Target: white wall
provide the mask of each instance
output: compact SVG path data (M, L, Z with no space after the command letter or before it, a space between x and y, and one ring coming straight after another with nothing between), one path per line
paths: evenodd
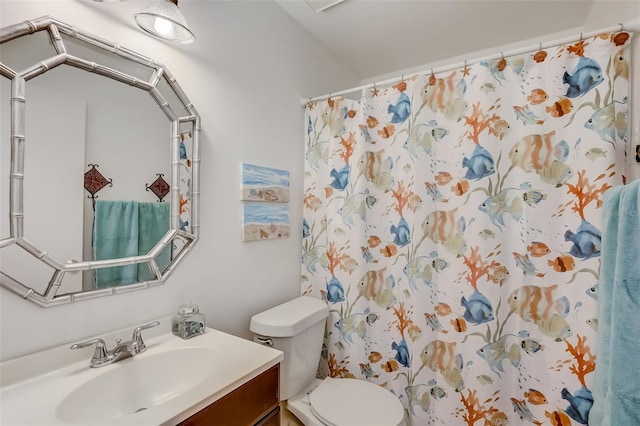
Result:
M46 14L75 25L163 62L175 76L202 116L201 151L201 240L187 259L165 285L146 290L44 309L23 300L4 289L0 289L0 359L5 360L30 352L92 336L173 313L180 303L196 302L206 315L208 326L249 338L248 326L251 315L299 294L301 224L303 183L303 111L298 104L299 98L357 84L358 80L274 3L265 1L184 1L179 3L197 38L196 44L185 46L168 45L145 35L133 27L131 15L147 7L148 1L109 2L77 1L2 1L0 5L0 25L5 26ZM239 167L241 161L289 170L291 174L291 238L249 243L241 243L241 213Z

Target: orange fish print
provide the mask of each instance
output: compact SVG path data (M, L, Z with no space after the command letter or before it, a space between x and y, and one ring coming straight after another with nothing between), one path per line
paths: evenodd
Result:
M540 405L547 404L548 402L545 396L540 392L534 389L529 388L529 391L525 391L524 393L524 397L528 399L529 403L533 404L534 405Z
M523 286L513 291L508 300L511 309L527 321L536 321L551 317L553 314L564 316L568 313L569 307L569 302L566 296L556 300L554 296L555 291L559 286L556 284L546 287L541 287L530 285Z
M392 275L386 276L386 267L379 270L371 270L364 274L357 284L357 288L359 296L363 296L366 300L373 300L379 307L388 308L394 304L396 299L391 288L395 285L395 280Z
M347 117L352 118L354 118L356 114L356 111L354 110L349 110L347 113Z
M464 85L454 79L457 72L453 71L447 78L435 78L424 86L421 95L424 103L430 107L433 112L442 112L448 120L459 121L464 115L468 107L467 102L463 99L464 91Z
M465 221L464 217L457 218L457 208L449 211L436 210L428 214L422 224L422 229L426 237L430 238L434 243L442 243L447 251L459 257L467 250L467 244L464 238Z
M394 179L391 170L393 167L393 158L385 156L384 149L376 152L372 151L365 151L360 157L357 163L357 166L360 173L363 174L368 182L372 182L378 189L385 191L389 190L394 183Z
M378 362L382 359L382 355L378 352L374 351L370 353L369 358L369 362L373 363L377 363Z
M411 211L415 212L422 204L422 200L420 196L416 194L412 194L408 199L408 207Z
M436 306L436 313L441 316L445 316L450 314L452 312L451 308L447 303L441 302Z
M385 126L384 125L383 129L379 130L378 133L383 139L386 139L392 136L395 132L395 127L393 124L389 124Z
M489 134L495 135L497 137L501 140L503 139L505 135L509 133L510 129L510 127L509 123L505 120L500 119L502 120L497 120L489 129Z
M545 416L550 419L551 426L572 426L573 424L571 419L563 410L557 410L552 412L545 411Z
M381 363L381 368L386 372L390 373L398 370L398 363L395 359L390 359L390 360L382 364Z
M527 98L528 102L533 105L537 105L544 102L548 99L548 96L546 92L542 89L533 89L530 94Z
M501 287L509 276L509 272L507 268L503 265L499 265L488 272L487 279L495 284L499 284Z
M445 185L451 182L452 178L451 174L448 172L438 172L438 173L435 178L436 181L438 185Z
M434 372L439 371L443 376L444 380L458 392L464 389L464 382L460 372L462 368L460 354L455 354L456 348L456 342L449 343L439 340L434 340L427 344L422 351L420 355L423 364L430 368Z
M504 413L500 411L496 411L498 412L493 413L490 418L485 419L485 421L484 426L506 426L508 423L508 416Z
M551 251L548 246L544 243L540 242L532 242L532 244L528 246L527 247L527 251L534 257L540 257L545 256L551 252Z
M333 192L333 188L331 186L327 186L326 188L325 186L325 194L326 198L330 198Z
M377 236L372 236L368 239L368 243L370 248L374 248L378 246L381 242L381 239Z
M323 110L322 117L324 125L329 127L331 136L336 137L344 133L345 131L344 121L346 116L347 108L341 106L342 99L333 100L328 98L327 103L328 106Z
M375 127L379 124L379 122L376 117L372 116L368 116L367 119L367 126L371 129Z
M512 311L519 315L525 322L532 322L537 325L540 331L553 338L558 342L564 340L573 334L570 324L564 319L569 312L570 304L566 295L556 299L554 293L559 286L556 284L548 287L541 287L530 285L526 285L512 292L508 299L508 303Z
M391 257L397 254L397 246L394 244L388 244L388 245L380 249L380 252L386 257Z
M467 329L467 324L465 319L461 317L457 317L459 318L452 319L450 322L456 332L465 332Z
M557 187L564 185L574 173L573 169L564 163L569 149L566 141L562 141L554 146L552 144L552 139L555 135L555 130L543 135L538 134L528 135L522 138L513 146L509 152L509 157L513 166L517 166L527 172L534 172L540 177L543 182L553 184Z
M460 181L451 187L451 190L455 195L460 196L466 193L469 189L469 182L465 179L461 179Z
M548 265L552 267L555 271L559 272L563 272L572 271L575 267L575 260L571 255L565 254L555 258L554 260L549 260Z
M536 53L533 57L534 60L538 63L543 62L546 58L547 54L546 51L542 50L541 50L537 52Z
M556 118L561 117L571 112L573 105L571 101L567 98L561 98L550 106L546 107L545 111L551 115L551 116Z

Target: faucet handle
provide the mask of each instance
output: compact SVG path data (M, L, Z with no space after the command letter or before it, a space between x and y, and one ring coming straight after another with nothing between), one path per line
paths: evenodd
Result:
M105 344L104 340L100 338L96 338L88 341L75 344L70 347L70 349L77 349L84 348L96 344L95 350L90 362L90 366L93 367L98 366L110 361L114 357L109 354Z
M141 335L142 330L148 329L159 325L161 323L158 321L154 321L154 322L144 325L135 328L132 336L132 341L135 342L135 349L136 353L140 353L146 351L146 346L142 338L142 333Z

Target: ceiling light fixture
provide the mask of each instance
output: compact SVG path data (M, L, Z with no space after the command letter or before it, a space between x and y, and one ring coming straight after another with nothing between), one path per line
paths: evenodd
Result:
M186 20L178 7L178 0L161 0L153 4L145 11L134 14L134 18L139 27L146 32L158 38L176 43L186 44L195 42L195 37L188 26Z

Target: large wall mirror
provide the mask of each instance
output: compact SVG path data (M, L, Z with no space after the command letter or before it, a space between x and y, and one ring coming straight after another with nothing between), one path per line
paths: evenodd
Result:
M2 287L43 307L162 285L198 240L199 163L199 144L200 116L169 71L149 58L75 27L47 16L0 29L0 282Z

